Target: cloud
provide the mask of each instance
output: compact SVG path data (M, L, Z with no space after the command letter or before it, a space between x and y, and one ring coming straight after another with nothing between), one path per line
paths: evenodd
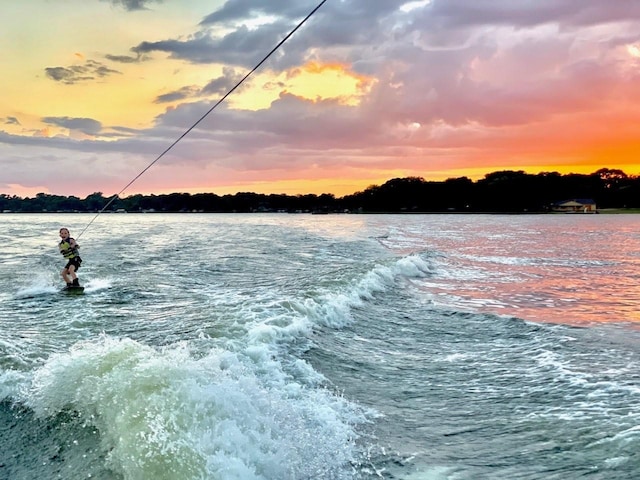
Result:
M41 119L44 123L77 131L90 135L94 135L99 134L102 129L102 124L94 119L84 118L56 117L45 117Z
M314 1L286 0L280 0L267 2L257 3L251 0L232 0L226 2L221 8L206 17L201 21L201 25L219 24L217 23L230 24L265 16L276 16L291 19L301 18L307 15L313 6L320 2Z
M143 60L144 60L144 58L138 55L139 56L116 55L108 54L104 56L106 57L105 58L111 61L119 63L137 63Z
M67 67L49 67L45 68L45 73L47 77L55 81L70 85L94 80L97 78L103 78L115 74L121 74L121 72L110 68L99 62L92 60L88 60L82 65L75 65Z
M154 103L170 103L191 98L196 97L200 94L201 90L198 86L185 86L176 91L170 92L166 94L160 95L154 100Z
M249 0L229 0L220 9L204 18L200 23L201 29L185 39L169 39L153 42L145 41L130 49L138 55L159 52L169 53L169 57L195 63L214 63L247 68L252 68L300 21L317 5L316 1L302 1L284 0L257 3ZM369 48L382 42L385 34L378 27L406 1L400 0L387 0L383 2L372 2L368 0L347 0L339 2L329 2L319 9L302 31L298 33L270 59L269 68L286 69L313 59L313 52L320 48L348 48L353 51L359 47ZM269 20L256 24L255 20L266 16ZM348 60L354 60L353 56L348 56Z
M84 75L80 75L80 69L75 68L55 67L48 67L44 69L46 74L51 80L57 81L68 84L73 84L81 81L88 80L94 78L89 76Z
M233 88L245 75L230 67L224 67L222 76L212 80L202 89L202 93L206 95L216 94L221 96L225 94Z
M168 93L157 96L154 102L158 104L167 103L174 103L178 101L204 97L208 97L214 95L221 97L230 91L245 75L230 67L223 67L223 75L212 80L203 87L192 85L183 87ZM238 91L247 88L248 82L239 88Z
M152 3L162 3L163 0L99 0L103 2L108 2L116 6L122 6L125 10L130 11L143 10L147 9L146 5Z
M191 63L214 64L221 64L251 68L257 64L282 37L283 31L289 30L289 25L281 22L275 22L255 30L251 30L243 25L231 33L220 38L213 36L213 32L206 30L200 31L185 40L173 39L151 42L143 42L131 49L135 54L142 55L157 52L168 53L171 58L184 60Z
M7 116L9 117L1 118L0 121L1 121L5 124L10 125L21 125L20 121L16 117L12 116Z
M433 0L421 10L423 14L415 22L426 20L425 26L427 30L434 28L440 30L453 28L479 26L497 26L532 27L551 23L574 27L582 27L611 22L624 21L631 18L640 18L640 4L633 0L623 0L609 4L596 0L538 0L534 2L515 2L508 0L480 0L472 2L465 0Z

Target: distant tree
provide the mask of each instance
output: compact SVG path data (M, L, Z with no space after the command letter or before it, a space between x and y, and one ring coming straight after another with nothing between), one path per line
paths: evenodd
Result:
M629 177L622 170L614 169L603 168L596 171L593 175L597 176L603 181L605 188L611 188L614 186L618 185Z
M470 178L466 177L460 177L458 178L450 178L444 181L442 192L442 204L447 211L468 211L474 207L476 186Z
M420 177L392 178L381 186L371 185L364 190L339 198L326 193L319 196L312 194L291 196L283 194L268 195L245 192L221 197L213 193L190 194L186 193L175 193L164 195L133 195L122 198L115 197L105 198L101 192L95 192L83 199L40 193L31 199L0 194L0 211L29 212L99 211L108 206L110 210L125 209L133 212L150 210L172 212L204 211L213 212L325 211L342 211L346 209L356 212L445 212L458 211L481 212L535 212L548 210L554 202L575 198L593 198L599 208L628 207L640 207L640 177L627 175L621 170L603 168L589 175L573 174L562 175L557 172L543 172L534 175L519 171L506 170L493 172L476 182L464 177L447 179L443 182L427 181Z
M539 211L543 208L539 201L538 188L536 187L535 176L527 174L523 171L499 171L485 175L484 179L478 181L479 191L482 197L478 200L483 210L488 211L522 212L525 211Z
M107 204L108 200L103 196L102 192L94 192L86 197L84 200L84 205L86 210L91 211L100 211Z

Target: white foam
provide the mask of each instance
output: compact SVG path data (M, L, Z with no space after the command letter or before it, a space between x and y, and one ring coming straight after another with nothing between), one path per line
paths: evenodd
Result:
M427 277L431 271L429 264L418 255L411 255L402 258L390 265L378 265L369 271L346 287L342 287L339 291L329 291L316 298L310 298L298 303L295 308L304 313L315 321L328 326L339 328L351 322L353 317L351 313L352 309L360 307L368 300L372 300L377 293L381 293L394 286L398 278L409 279Z
M58 292L64 284L58 280L54 284L50 274L36 274L36 276L32 278L27 286L19 288L15 295L18 298L23 298L47 295ZM85 288L85 291L93 292L110 288L113 282L110 278L98 278L81 282Z
M298 384L282 373L275 359L264 360L259 354L248 360L241 355L215 349L205 356L193 358L186 343L161 350L145 346L132 340L103 336L99 340L79 343L68 352L52 356L34 375L31 387L23 392L25 404L41 417L52 416L68 408L77 411L85 421L99 430L109 467L127 478L184 479L197 478L256 479L341 478L355 455L354 440L357 436L353 425L366 420L351 403L323 389L308 388Z
M46 295L57 292L60 289L52 284L52 280L50 275L46 275L42 273L36 273L35 276L30 279L30 283L26 286L20 288L16 293L16 297L22 298Z
M30 377L25 373L16 370L10 369L8 370L4 370L0 372L0 401L10 398L17 398L22 390L28 385Z
M408 277L417 278L425 277L432 273L432 268L427 262L418 255L410 255L412 256L405 257L399 260L396 265L397 272Z
M110 288L113 282L110 278L98 278L92 279L87 281L83 286L85 287L85 291L89 292L93 292Z

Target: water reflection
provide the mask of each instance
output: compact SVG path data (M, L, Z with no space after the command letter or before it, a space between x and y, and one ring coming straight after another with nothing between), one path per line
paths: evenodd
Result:
M415 219L412 226L396 234L405 236L401 247L406 250L435 251L436 275L418 284L420 289L433 296L433 301L444 306L516 316L529 320L575 324L606 322L640 322L640 215L569 216L565 215L521 216L441 216L433 215ZM395 239L389 239L387 246L393 246Z

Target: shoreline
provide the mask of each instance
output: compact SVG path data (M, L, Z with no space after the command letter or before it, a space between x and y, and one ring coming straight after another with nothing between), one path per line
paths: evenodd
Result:
M177 214L199 214L203 213L214 214L268 214L272 213L293 214L308 214L313 215L324 214L334 214L366 215L371 214L394 215L400 214L409 215L431 215L448 214L452 215L461 214L522 215L583 215L606 214L640 214L640 208L608 208L604 209L598 209L594 212L558 212L550 211L546 212L540 211L521 212L505 211L439 211L400 211L396 212L382 211L353 212L347 211L329 211L325 212L307 211L254 211L246 212L224 211L144 211L106 211L102 212L94 211L35 211L31 212L11 211L6 210L0 211L0 215L24 214L28 215L39 214L95 214L99 213L104 214L164 214L168 213Z

